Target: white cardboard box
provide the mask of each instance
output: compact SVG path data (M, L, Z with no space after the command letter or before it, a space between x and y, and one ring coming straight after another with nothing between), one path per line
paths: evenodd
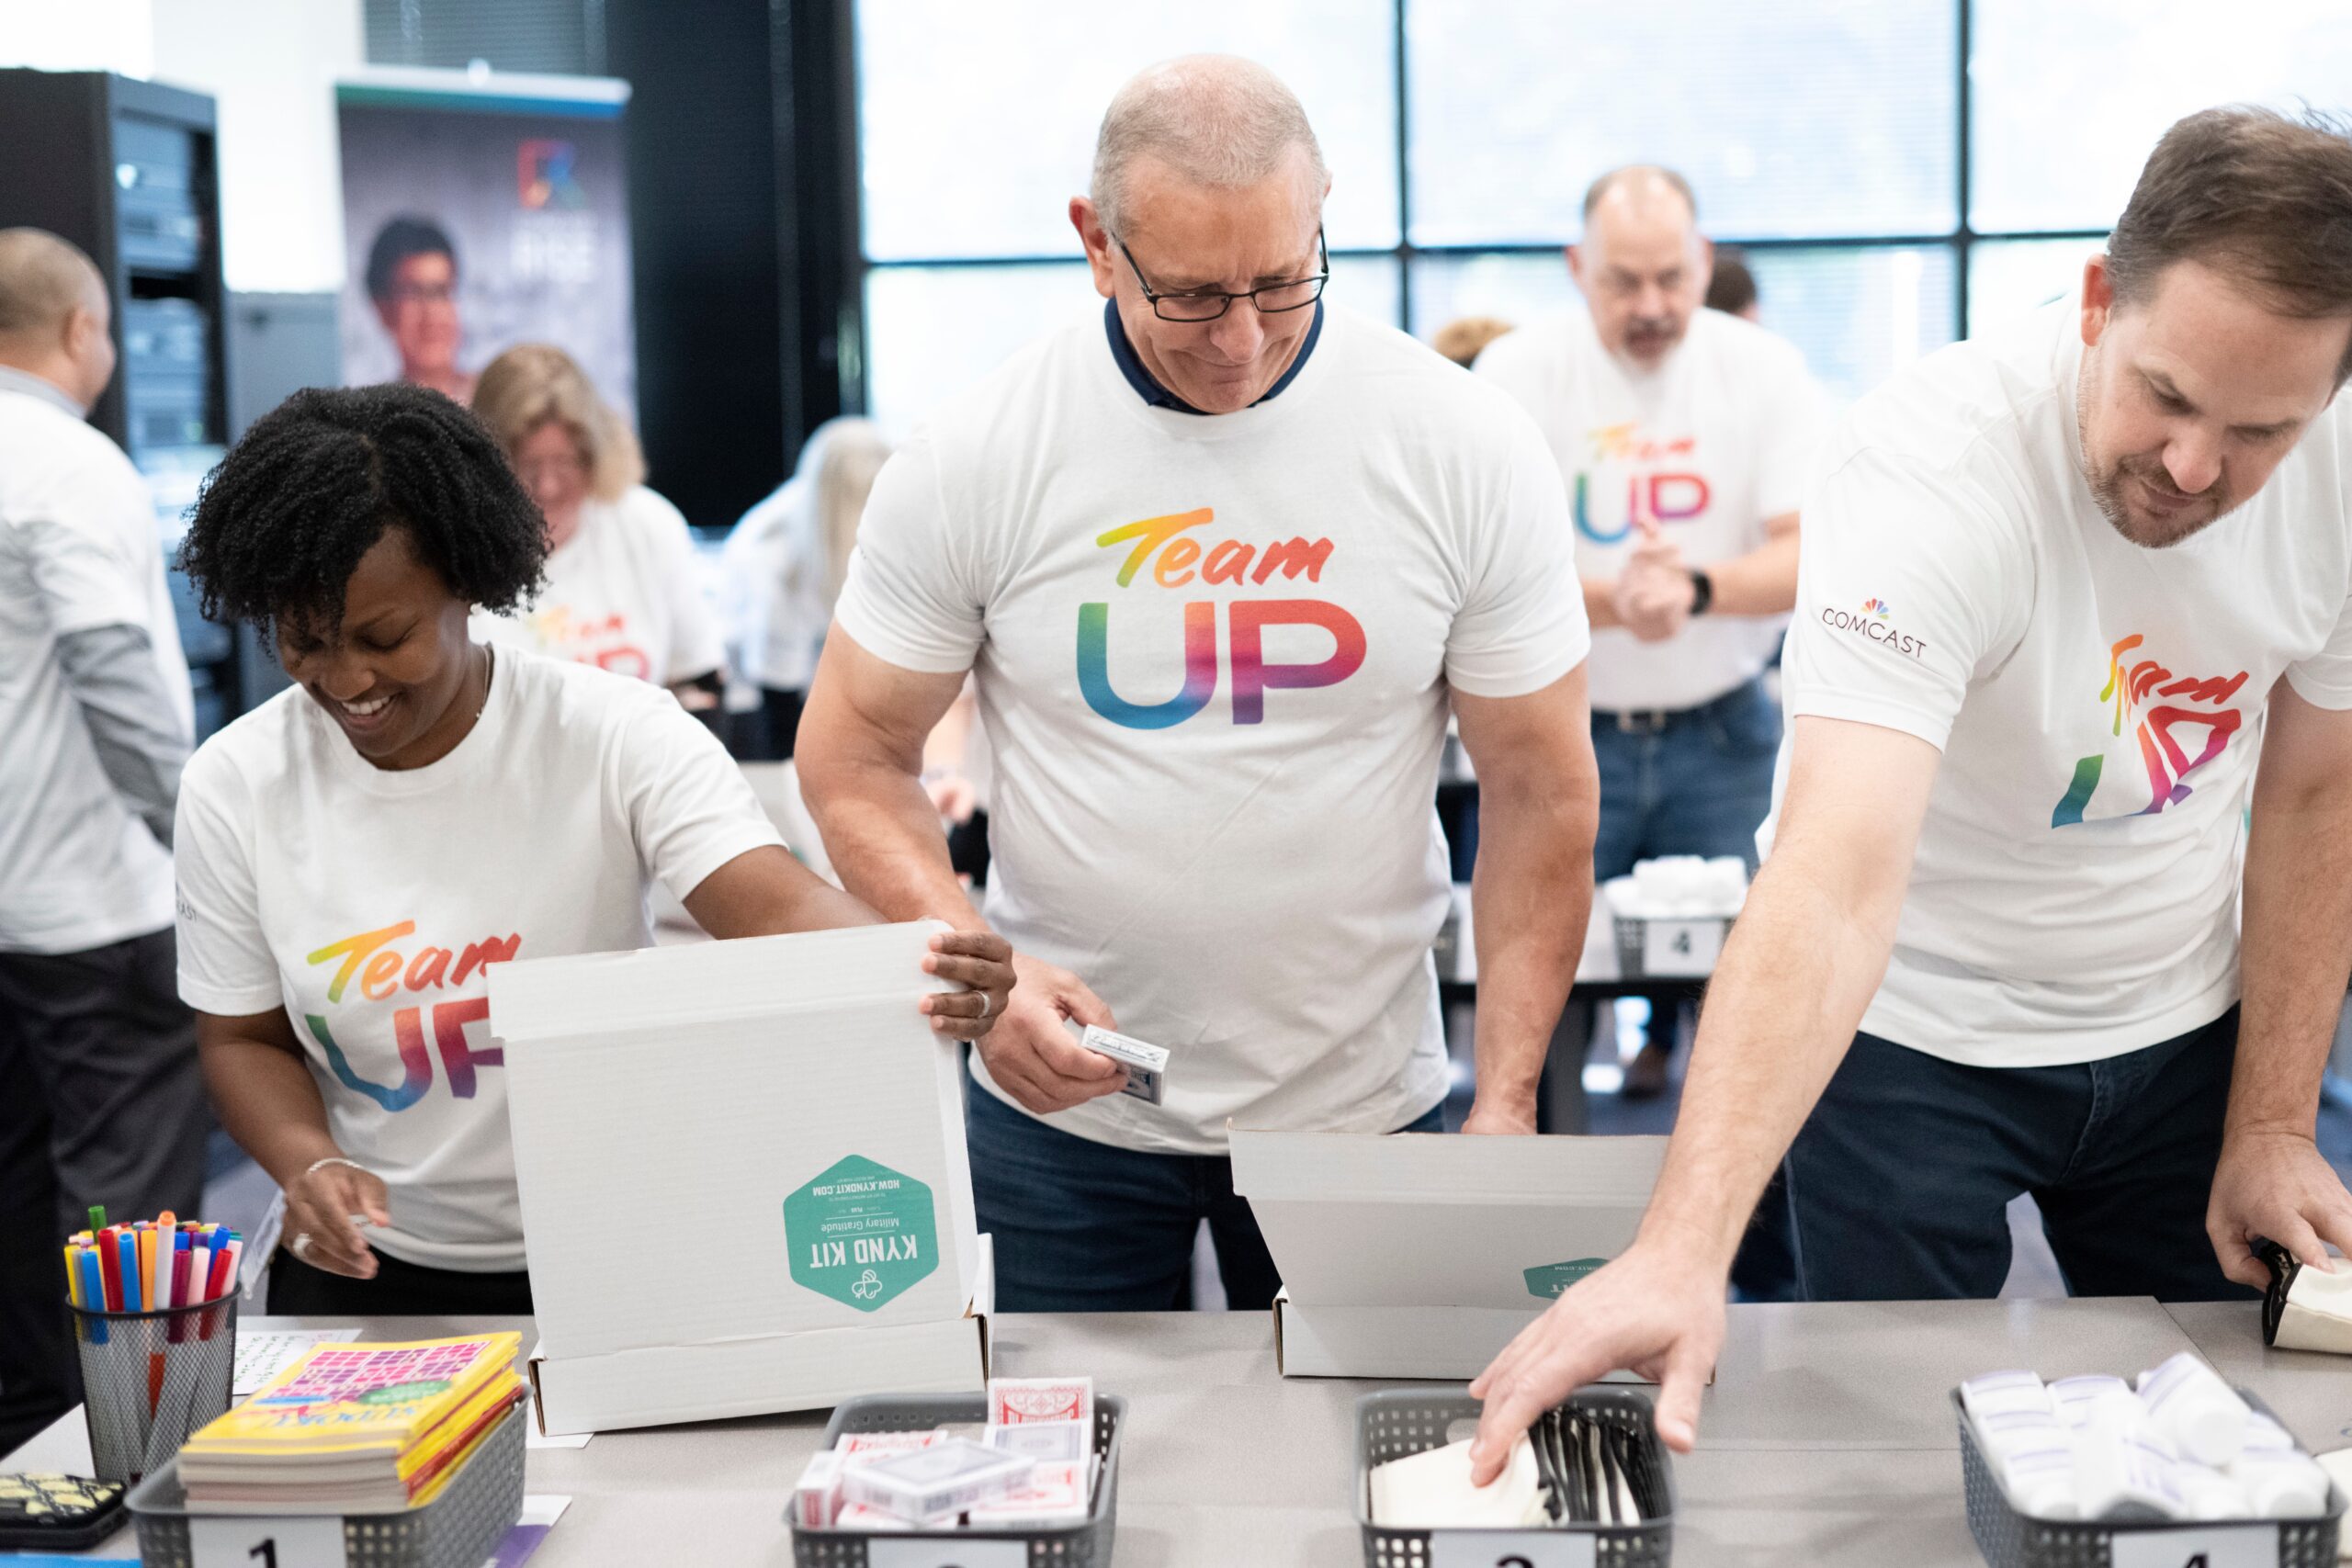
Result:
M504 1050L513 1136L540 1344L530 1363L541 1429L549 1435L828 1406L856 1393L985 1389L993 1270L974 1219L956 1049L918 1010L925 993L954 989L919 968L937 923L915 923L508 964L490 971L491 1030Z
M1487 1137L1250 1131L1230 1130L1235 1189L1249 1200L1285 1286L1273 1307L1278 1369L1285 1376L1472 1379L1572 1280L1622 1252L1632 1242L1664 1156L1664 1137ZM1628 1372L1609 1381L1639 1382Z

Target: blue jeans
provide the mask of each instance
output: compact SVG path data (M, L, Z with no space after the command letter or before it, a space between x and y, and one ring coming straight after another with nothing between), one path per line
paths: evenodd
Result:
M1192 1306L1192 1262L1198 1228L1204 1219L1210 1229L1229 1309L1260 1311L1270 1307L1281 1280L1246 1200L1233 1192L1229 1157L1136 1152L1068 1134L1007 1105L967 1077L967 1133L978 1228L993 1236L997 1308L1003 1312L1182 1311ZM1398 1132L1442 1133L1442 1110L1433 1109Z
M1755 835L1769 809L1774 765L1781 737L1781 714L1758 680L1695 708L1667 716L1659 728L1628 731L1613 714L1594 712L1590 728L1599 768L1600 794L1595 869L1598 883L1629 874L1636 862L1667 855L1741 856L1753 871L1757 862Z
M2006 1205L2019 1193L2032 1192L2070 1293L2154 1295L2165 1300L2252 1299L2256 1293L2222 1276L2203 1225L2219 1153L2239 1021L2235 1008L2211 1024L2146 1048L2085 1065L1984 1069L1959 1065L1861 1033L1784 1159L1785 1201L1759 1209L1758 1222L1789 1238L1801 1300L1985 1299L1998 1294L2012 1260Z

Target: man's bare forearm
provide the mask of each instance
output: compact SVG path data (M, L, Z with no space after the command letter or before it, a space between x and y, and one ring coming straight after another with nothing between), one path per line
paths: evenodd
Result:
M1847 1052L1863 1012L1884 974L1900 896L1877 909L1849 910L1796 846L1784 845L1759 874L1719 963L1703 1008L1679 1119L1664 1169L1643 1226L1644 1238L1698 1249L1708 1263L1727 1269L1765 1185Z
M1475 1035L1477 1102L1498 1111L1532 1114L1549 1043L1574 979L1592 897L1591 858L1597 815L1596 780L1502 780L1481 776L1479 849L1473 881L1473 929L1479 984Z
M984 923L955 874L937 811L913 773L883 758L840 757L804 776L810 808L818 819L828 855L846 888L889 920L940 918L963 930L984 929Z
M2352 971L2352 795L2335 783L2288 795L2257 788L2244 877L2241 1021L2228 1111L2230 1132L2291 1132L2306 1137L2313 1135L2321 1081Z

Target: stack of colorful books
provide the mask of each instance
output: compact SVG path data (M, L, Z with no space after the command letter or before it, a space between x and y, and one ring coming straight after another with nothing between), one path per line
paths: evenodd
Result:
M195 1434L179 1453L179 1475L191 1508L202 1512L242 1514L367 1514L396 1512L428 1505L526 1393L514 1368L520 1335L501 1333L412 1343L327 1343L315 1346L238 1405Z

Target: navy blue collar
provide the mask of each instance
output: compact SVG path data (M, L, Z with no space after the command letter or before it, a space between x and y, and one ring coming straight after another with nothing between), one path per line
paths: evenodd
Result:
M1114 300L1106 300L1104 315L1106 333L1114 359L1127 382L1148 405L1205 417L1205 412L1193 407L1156 381L1142 363L1125 331ZM1317 345L1325 315L1319 299L1314 307L1313 321L1290 367L1257 402L1261 404L1282 394L1298 376Z

